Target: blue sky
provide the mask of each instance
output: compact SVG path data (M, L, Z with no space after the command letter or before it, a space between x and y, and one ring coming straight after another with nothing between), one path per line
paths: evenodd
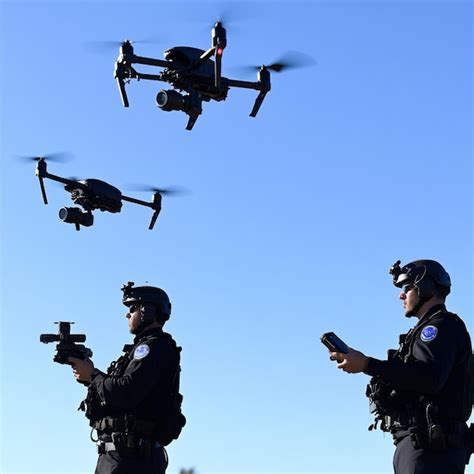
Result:
M317 66L272 75L272 87L256 119L248 117L256 92L232 89L225 103L207 103L192 132L185 131L186 115L157 109L154 98L164 83L134 82L128 87L130 109L122 108L112 71L119 49L93 53L87 46L89 41L156 38L159 44L136 44L136 54L161 58L164 50L177 44L209 48L210 26L229 3L85 2L3 2L1 7L1 197L2 473L92 473L96 457L85 418L76 410L85 390L73 380L70 368L51 363L54 347L39 344L39 333L54 332L53 321L75 321L75 332L86 332L96 366L104 370L129 340L119 287L128 280L162 286L170 295L174 310L167 328L182 347L183 410L189 422L179 440L169 446L170 474L194 465L197 473L391 473L391 437L366 431L371 421L364 392L368 377L337 372L319 341L321 333L333 330L352 347L381 359L413 322L405 319L387 268L397 259L434 258L449 270L454 284L448 307L462 316L473 331L472 70L472 5L467 2L269 2L229 4L238 21L229 24L222 71L226 77L253 80L232 67L272 62L287 50L299 50L315 58ZM185 186L191 194L163 199L163 210L153 231L147 230L150 210L125 203L120 214L96 213L94 226L78 232L57 218L57 209L71 204L67 192L47 181L48 206L43 205L33 163L25 164L14 156L43 154L65 150L73 152L75 161L49 164L50 173L102 179L122 189L129 183ZM147 193L127 193L145 199Z

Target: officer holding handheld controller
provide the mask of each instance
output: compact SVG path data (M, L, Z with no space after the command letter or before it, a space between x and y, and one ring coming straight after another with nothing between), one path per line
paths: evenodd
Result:
M401 267L398 260L390 269L394 285L401 289L400 297L406 317L416 317L419 321L408 333L400 336L400 347L396 350L389 350L387 360L378 360L348 347L346 353L331 351L331 359L338 361L337 367L348 373L364 373L372 377L367 389L367 394L375 421L368 429L380 428L392 434L396 448L393 461L395 474L463 474L474 447L474 424L469 429L466 423L472 413L474 382L472 373L474 368L470 336L462 319L446 309L445 298L450 293L451 283L449 275L438 262L431 260L418 260Z
M110 365L106 373L96 369L90 359L69 358L76 379L88 386L87 398L79 406L85 413L90 425L96 431L99 456L95 474L164 474L167 466L167 456L164 447L178 437L186 421L181 412L182 396L179 392L180 366L180 351L172 337L161 329L171 315L171 304L167 295L162 289L150 286L136 286L131 281L122 287L124 304L128 309L126 315L130 332L135 336L133 342L124 346L124 354Z

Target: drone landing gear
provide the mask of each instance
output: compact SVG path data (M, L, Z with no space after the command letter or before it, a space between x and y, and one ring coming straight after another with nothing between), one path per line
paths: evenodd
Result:
M202 100L199 94L195 92L188 95L185 99L186 106L183 110L189 117L187 125L185 130L192 130L195 123L199 116L202 112Z
M260 108L267 93L268 92L260 92L256 99L252 110L250 114L248 115L251 117L256 117L257 114Z
M192 130L193 127L200 114L195 114L193 115L189 115L188 124L187 122L186 130Z
M155 224L159 214L161 210L161 205L162 197L160 193L156 191L153 196L153 201L152 205L154 210L149 226L149 230L152 230Z
M262 66L258 72L257 78L260 85L261 85L260 92L256 99L252 110L250 114L248 114L252 117L256 117L257 114L267 93L270 91L271 87L270 77L270 73L266 67Z
M43 178L48 176L47 170L47 166L46 162L44 158L39 158L37 164L36 170L35 173L39 180L40 187L44 203L44 204L48 204Z

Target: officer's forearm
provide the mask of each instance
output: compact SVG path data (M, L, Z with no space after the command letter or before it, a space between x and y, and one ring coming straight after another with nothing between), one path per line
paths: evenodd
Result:
M133 408L139 404L144 398L151 388L151 382L140 381L130 375L118 377L114 377L98 372L93 378L92 383L95 387L100 398L108 405L126 409Z
M381 360L370 357L366 368L365 373L371 376L378 376L385 382L396 388L411 390L429 394L434 394L440 391L446 380L446 377L441 369L432 364L422 361L415 361L406 363L396 360Z

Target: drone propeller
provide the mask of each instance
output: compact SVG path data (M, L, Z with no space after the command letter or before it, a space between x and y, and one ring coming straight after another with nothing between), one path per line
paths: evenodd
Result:
M168 195L168 196L184 194L188 192L186 188L179 186L173 186L165 188L158 188L150 186L137 184L130 184L125 188L132 190L140 192L147 192L158 193L162 195Z
M264 12L258 11L258 10L254 3L250 4L247 2L237 2L234 1L230 2L222 2L214 12L213 16L214 20L211 24L208 20L208 14L201 9L199 11L193 12L193 21L197 20L201 20L207 24L207 29L214 27L215 23L219 23L227 29L230 25L234 31L234 24L253 18Z
M295 51L289 51L283 55L280 59L273 63L268 65L252 66L244 66L239 68L240 70L249 72L250 71L257 71L263 69L271 70L278 73L289 69L293 69L311 66L315 65L316 61L310 56L304 53L299 52Z
M93 52L100 52L114 50L126 44L134 45L137 44L159 44L163 42L157 38L146 38L148 39L134 40L129 40L127 39L122 41L116 40L105 40L89 41L85 43L87 49Z
M41 159L45 161L62 162L67 162L73 160L73 154L69 152L57 152L55 153L51 153L47 155L35 156L19 156L18 158L24 161L40 161Z

